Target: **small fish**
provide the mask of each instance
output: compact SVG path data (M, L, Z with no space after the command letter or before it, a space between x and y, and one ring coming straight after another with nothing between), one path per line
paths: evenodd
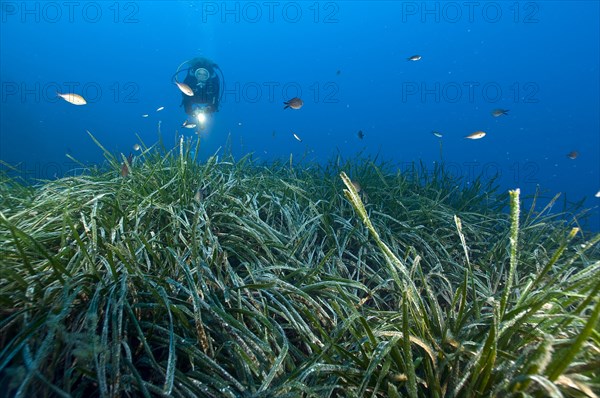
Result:
M139 144L134 144L133 146L133 150L135 151L139 151L141 148Z
M194 128L198 125L194 123L189 123L186 119L182 125L182 127L190 129Z
M164 108L164 106L162 106L158 108L157 107L156 112L162 111Z
M296 97L295 97L286 102L285 100L284 105L285 105L284 108L285 109L289 108L297 110L301 108L303 106L303 102L300 98Z
M364 132L363 134L362 130L359 130L357 134L358 138L362 140L364 137Z
M140 116L144 118L146 118L150 116L148 114L144 114Z
M505 109L494 109L491 113L493 117L498 117L503 115L507 115L509 110Z
M437 131L432 131L432 134L437 137L440 138L444 137L443 136L442 133L441 133Z
M579 153L576 151L572 151L570 152L566 155L569 159L574 160L579 156Z
M360 193L362 189L361 184L356 181L351 181L352 184L357 192L358 193Z
M338 76L341 74L341 70L337 70L336 73L337 77Z
M417 61L421 60L422 57L419 55L414 55L406 59L409 61Z
M121 175L122 177L126 177L129 173L129 166L131 166L133 158L133 153L130 153L127 159L127 162L123 162L121 170Z
M483 138L486 134L484 131L477 131L465 137L466 139L470 139L474 140Z
M302 140L296 133L292 133L295 139L299 141L300 142L302 142Z
M600 198L600 189L595 195L596 198Z
M182 93L188 96L194 96L194 93L192 89L186 84L185 83L175 82L175 83Z
M83 105L87 104L86 100L81 96L77 94L72 93L62 94L57 92L56 94L63 99L68 102L75 105Z

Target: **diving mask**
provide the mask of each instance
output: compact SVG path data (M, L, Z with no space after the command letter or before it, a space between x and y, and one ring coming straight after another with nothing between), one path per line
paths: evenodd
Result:
M196 78L198 82L205 82L209 79L210 75L209 71L207 69L203 68L198 68L194 73L194 77Z

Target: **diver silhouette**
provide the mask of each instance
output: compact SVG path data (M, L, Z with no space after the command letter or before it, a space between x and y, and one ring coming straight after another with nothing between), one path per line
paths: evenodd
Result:
M172 78L173 82L180 83L178 77L181 73L186 72L183 83L189 87L194 95L191 96L182 92L182 104L187 115L196 123L202 124L208 115L218 111L223 92L221 90L224 85L224 79L222 71L217 64L206 58L199 57L184 62L179 66Z

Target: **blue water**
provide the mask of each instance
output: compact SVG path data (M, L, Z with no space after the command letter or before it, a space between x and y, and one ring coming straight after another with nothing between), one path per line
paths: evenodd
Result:
M440 160L440 145L432 130L442 132L442 157L454 171L468 180L480 173L500 173L503 190L519 187L524 195L534 194L537 186L550 198L560 191L570 201L584 200L595 213L586 228L600 230L596 192L600 191L599 5L597 1L471 2L324 1L320 2L201 2L151 1L129 2L0 2L0 71L2 84L0 122L0 160L18 165L23 174L35 179L66 175L74 166L65 153L85 162L102 162L102 153L85 132L89 131L111 151L129 154L139 135L146 144L156 143L159 120L164 141L175 142L178 133L195 138L194 131L180 128L186 116L180 105L182 95L170 78L182 62L198 56L210 57L223 71L226 85L220 112L213 114L201 136L201 157L211 156L230 139L234 155L252 152L261 159L288 158L324 161L339 153L350 157L360 151L402 164L422 160L426 165ZM89 104L78 107L54 96L56 91L81 93ZM305 101L301 110L283 110L282 102L297 95ZM463 137L479 129L488 133L482 140L467 140ZM495 118L489 113L496 108L510 109L508 115ZM574 161L565 156L572 151L580 152ZM417 53L423 57L418 62L406 60ZM356 135L359 129L366 135L361 141Z

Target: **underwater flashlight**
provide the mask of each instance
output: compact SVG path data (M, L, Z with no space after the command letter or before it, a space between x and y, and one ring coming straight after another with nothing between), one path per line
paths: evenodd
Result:
M202 124L206 121L206 114L203 112L201 111L197 113L196 117L199 123Z

